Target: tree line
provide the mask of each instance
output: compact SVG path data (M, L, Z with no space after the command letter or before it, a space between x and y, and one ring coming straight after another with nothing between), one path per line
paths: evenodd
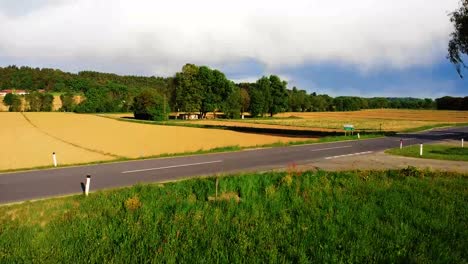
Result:
M234 83L218 70L186 63L174 76L165 78L161 77L123 76L114 74L85 71L74 74L54 69L8 66L0 69L0 89L23 89L29 92L25 99L29 105L29 111L50 111L53 98L50 92L61 92L62 111L72 111L80 113L113 112L125 112L134 111L137 118L163 120L172 112L197 113L203 119L209 112L216 116L221 111L227 118L237 118L245 112L249 112L253 116L270 116L282 112L352 111L364 109L390 108L415 109L437 109L466 110L467 105L466 98L443 97L435 100L414 98L395 98L381 97L367 98L351 96L342 96L334 97L324 94L311 93L295 87L288 89L287 82L275 75L263 76L255 82ZM10 97L5 102L11 111L19 111L18 104L19 98ZM76 99L77 94L84 99L80 103ZM44 93L37 92L44 89Z
M10 93L6 94L3 100L4 104L9 107L9 111L16 112L23 111L23 110L36 112L43 111L53 111L53 104L54 96L49 93L42 93L35 91L22 96ZM23 107L23 97L26 102L28 106L27 108Z

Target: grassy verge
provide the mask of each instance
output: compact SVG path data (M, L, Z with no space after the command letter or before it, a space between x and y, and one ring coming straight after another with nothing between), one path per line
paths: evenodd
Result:
M423 156L420 156L420 145L412 145L401 149L397 148L391 149L386 151L386 153L403 156L410 157L432 159L446 160L461 161L468 161L468 148L464 148L447 145L423 145Z
M219 178L219 191L216 199L216 178L195 179L156 185L139 185L129 188L92 193L89 197L74 196L0 207L0 263L37 262L59 263L104 262L128 263L145 262L209 263L226 262L317 262L321 263L348 262L383 262L388 263L417 262L463 263L467 261L466 245L468 213L467 198L468 176L454 173L420 171L410 168L398 171L330 172L301 172L291 166L287 172L279 173L253 174Z

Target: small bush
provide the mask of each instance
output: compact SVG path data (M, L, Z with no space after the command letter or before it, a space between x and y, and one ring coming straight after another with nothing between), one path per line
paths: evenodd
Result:
M127 210L134 211L140 208L142 204L138 196L133 196L125 201L125 207Z

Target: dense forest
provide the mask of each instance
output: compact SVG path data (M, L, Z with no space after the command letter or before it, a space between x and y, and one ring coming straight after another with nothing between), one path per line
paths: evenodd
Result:
M237 118L244 112L249 112L254 116L273 115L280 112L291 111L351 111L363 109L390 108L468 110L468 98L444 97L436 99L400 98L392 98L380 97L368 98L349 96L332 97L325 94L309 93L305 90L294 87L288 89L285 81L274 75L263 77L253 83L233 83L221 71L209 67L187 64L172 77L165 78L161 77L126 76L88 71L70 73L55 69L8 66L0 69L0 89L16 89L27 90L31 95L24 97L30 106L27 111L50 111L50 97L36 92L43 89L46 95L53 92L61 93L62 111L89 112L118 112L139 111L139 116L148 119L161 118L169 111L178 112L199 113L203 117L210 112L222 112L229 118ZM10 96L5 103L10 106L10 111L18 111L18 99ZM85 99L77 104L73 97L79 94ZM164 113L151 114L157 108Z

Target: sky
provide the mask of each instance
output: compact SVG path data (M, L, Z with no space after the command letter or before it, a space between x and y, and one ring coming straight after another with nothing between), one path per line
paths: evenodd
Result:
M446 59L447 45L452 28L448 15L459 6L459 0L307 0L276 1L272 0L239 0L235 1L213 0L171 0L0 0L0 66L11 65L56 68L72 72L90 70L130 75L159 76L172 76L187 62L219 69L236 82L256 80L264 75L275 74L288 81L288 86L334 96L344 95L435 98L445 95L468 96L468 81L459 77L454 68Z

